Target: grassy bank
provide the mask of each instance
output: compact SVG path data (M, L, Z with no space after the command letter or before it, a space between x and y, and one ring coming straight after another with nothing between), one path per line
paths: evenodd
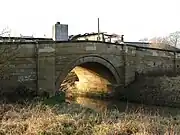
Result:
M18 104L0 104L0 120L1 118L0 127L0 134L3 135L72 135L129 135L133 134L136 135L163 134L168 134L170 132L174 135L173 132L180 133L180 117L173 118L171 117L167 118L156 115L148 115L143 114L143 108L139 111L130 113L121 113L117 110L107 111L99 113L89 109L80 106L75 104L70 104L64 103L60 105L50 106L44 105L40 103L34 104L26 104L22 105Z
M171 135L180 134L180 115L167 116L161 115L157 113L150 113L150 111L143 107L140 108L131 112L120 112L116 109L112 110L107 110L100 112L96 112L92 110L73 103L65 103L53 105L56 98L56 103L62 102L64 97L57 97L51 100L46 100L46 102L39 101L38 99L34 102L24 102L22 99L19 103L15 103L16 99L11 98L13 97L20 99L25 96L17 91L19 97L14 94L8 95L3 101L1 97L0 110L0 135ZM137 84L133 86L130 92L131 95L139 99L137 95L142 93L148 96L152 94L151 98L143 97L151 102L153 97L155 98L160 95L163 96L163 92L169 92L171 96L179 96L180 85L179 81L180 77L174 77L170 78L166 77L161 77L157 78L148 78L144 79ZM168 94L164 100L168 100L169 96ZM3 102L8 99L11 102ZM44 103L49 104L45 105ZM30 97L30 99L34 97Z

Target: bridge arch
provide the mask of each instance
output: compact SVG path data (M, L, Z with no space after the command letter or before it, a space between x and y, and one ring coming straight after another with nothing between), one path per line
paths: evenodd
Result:
M58 77L56 81L56 90L59 90L60 87L63 82L67 76L71 71L75 71L74 72L77 76L79 83L86 82L87 85L92 88L94 86L92 85L100 86L105 87L105 85L107 86L106 90L107 89L109 85L115 85L120 83L120 78L116 68L113 66L114 65L104 58L96 55L87 55L89 56L84 56L79 58L75 60L69 64L67 66L64 70Z

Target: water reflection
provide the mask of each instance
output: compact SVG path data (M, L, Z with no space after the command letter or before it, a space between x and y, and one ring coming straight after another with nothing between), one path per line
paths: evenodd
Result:
M75 102L85 107L87 107L99 112L109 110L117 109L121 112L132 113L136 113L140 112L144 114L153 115L170 116L175 116L179 114L180 114L180 109L178 108L162 107L156 106L152 106L140 104L131 103L118 101L108 101L88 98L82 97L78 97L74 99L75 100L70 102Z

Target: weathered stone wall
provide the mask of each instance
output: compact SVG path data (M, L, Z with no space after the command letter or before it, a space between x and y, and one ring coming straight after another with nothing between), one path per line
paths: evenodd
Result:
M13 43L13 44L0 45L1 63L1 69L0 67L1 73L0 86L1 90L0 91L3 92L7 92L15 89L23 85L27 86L30 89L36 89L36 82L37 78L36 73L37 68L36 67L36 48L34 44L18 44Z
M124 57L124 71L125 69L124 74L124 85L128 85L129 84L135 80L135 75L137 64L138 64L137 61L138 60L136 54L136 49L135 47L125 46L124 45L124 49L123 49L125 53L124 53L122 57Z
M132 81L135 75L136 74L140 75L153 76L172 75L176 75L175 74L180 72L179 66L180 62L180 58L176 57L174 57L174 52L168 52L164 50L155 50L140 48L138 47L126 46L126 52L124 55L125 60L123 61L127 62L124 64L126 68L125 67L126 73L127 73L125 78L127 83ZM166 54L172 55L171 57Z
M0 50L1 50L0 55L1 53L1 64L0 71L2 71L0 77L1 77L0 82L0 89L2 93L7 92L11 92L23 86L30 90L36 90L41 93L42 92L47 92L51 94L54 94L55 88L55 45L52 43L45 44L45 43L38 44L38 43L24 43L18 42L20 43L1 43ZM2 67L5 66L4 68Z
M84 63L92 62L100 64L109 70L111 74L113 79L115 80L114 84L123 86L129 84L135 80L137 74L142 75L164 75L168 73L180 73L180 58L167 57L163 51L144 49L127 45L117 45L108 43L86 42L42 42L32 43L1 43L0 49L2 53L5 48L9 47L17 49L12 52L18 51L17 53L12 55L11 59L6 59L7 65L11 67L7 69L0 81L1 91L5 91L12 90L20 85L24 85L30 89L38 89L38 91L43 91L52 92L53 95L55 90L59 89L60 85L69 72L75 67ZM7 52L5 54L12 54ZM3 62L0 63L3 65ZM172 56L174 55L172 52Z
M162 81L163 77L161 78L156 76L164 76L162 75L174 76L178 75L180 72L180 68L179 66L180 62L180 58L176 57L173 57L174 53L175 52L169 52L165 51L144 49L140 48L136 48L136 58L135 56L136 64L136 69L135 71L138 76L137 77L136 83L132 83L132 84L126 87L126 89L122 90L119 95L122 95L130 101L134 102L138 102L142 103L160 105L166 105L174 107L180 107L179 88L175 86L167 81L166 80ZM165 85L169 86L169 87L168 91L163 85L163 83L168 83ZM169 53L173 56L169 57L163 54L167 53L165 54ZM175 84L177 80L173 80ZM131 59L132 61L132 58L128 58ZM149 53L146 52L148 51ZM129 71L128 74L130 73ZM166 78L165 76L164 79Z
M62 43L56 44L56 79L57 77L56 84L56 88L58 88L60 84L70 71L75 67L84 63L91 62L99 63L100 64L104 66L110 70L115 78L118 84L123 84L123 80L120 78L122 77L121 75L123 66L122 53L121 55L122 46L119 46L108 44L85 42L70 43L66 42L68 43Z
M38 54L37 61L37 66L38 70L37 74L38 80L38 91L39 93L44 92L46 92L50 94L51 95L49 96L54 95L55 91L55 44L51 43L53 44L40 44L38 45L37 56Z
M161 51L157 51L157 52L159 55L157 56L145 54L143 56L141 52L144 50L139 51L138 49L137 54L137 59L136 57L137 61L136 70L138 74L157 76L162 75L170 75L174 73L176 68L176 66L175 59L173 57L169 57L162 55L160 55L163 52Z

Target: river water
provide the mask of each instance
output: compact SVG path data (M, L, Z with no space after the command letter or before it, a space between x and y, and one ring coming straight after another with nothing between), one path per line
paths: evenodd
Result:
M132 103L119 101L115 100L103 100L88 98L82 97L78 97L73 100L67 100L70 102L76 103L81 105L81 106L89 108L94 110L98 112L101 112L107 110L111 110L116 109L120 112L131 113L138 113L138 112L150 115L158 115L167 117L172 116L178 116L176 115L180 114L180 108L176 108L166 107L155 106L139 104Z

